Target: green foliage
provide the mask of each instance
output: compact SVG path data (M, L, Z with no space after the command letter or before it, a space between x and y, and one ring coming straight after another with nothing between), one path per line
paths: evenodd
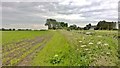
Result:
M42 37L50 35L52 37L50 38L44 38L47 39L31 47L27 42L21 43L26 45L24 46L26 47L22 46L18 48L15 48L9 51L7 51L7 53L3 53L3 55L6 55L10 53L10 52L14 52L14 54L13 55L21 53L23 53L22 55L18 57L18 56L15 57L11 60L9 65L14 65L21 61L25 58L31 53L37 53L31 58L34 58L30 61L30 65L37 66L111 66L120 65L116 62L118 62L119 54L118 56L119 50L117 52L118 42L118 35L117 31L110 31L100 30L96 31L88 30L83 30L79 31L75 30L68 31L64 30L52 30L48 31L2 31L3 35L3 50L9 48L15 47L17 45L8 44L10 43L14 43L24 39L32 39L39 36L43 36ZM34 51L42 45L45 45L43 49L42 49L37 52ZM3 62L5 62L11 58L12 57L6 57L8 58L3 57ZM94 33L92 34L87 34L85 33ZM28 43L34 43L32 42L34 41L30 42ZM17 50L20 49L20 51ZM51 40L46 40L49 39ZM7 45L4 45L5 44ZM18 51L15 51L16 50Z
M75 25L71 25L68 27L72 30L77 30L77 25L73 24Z
M22 60L27 56L34 51L39 47L41 43L34 44L34 45L33 47L33 43L35 43L35 41L29 42L27 42L27 39L29 41L29 39L34 39L36 37L41 36L45 36L43 35L48 36L45 34L49 33L49 35L50 35L49 31L2 31L2 34L5 34L3 35L2 36L2 40L3 38L2 43L2 49L3 49L2 53L3 51L2 56L3 56L2 59L3 65L7 65L5 64L9 65L15 65ZM26 40L22 42L21 43L22 40ZM8 63L9 61L9 64Z
M37 58L34 58L32 62L34 66L35 65L47 66L52 65L62 65L62 66L70 64L69 62L70 58L67 58L68 54L69 54L68 49L69 51L69 46L66 40L62 34L61 36L61 33L57 31L56 32L55 30L54 35L50 41L48 41L48 42L44 48L45 49L43 49L37 54L39 55L35 57ZM37 61L38 60L40 61Z
M55 29L53 30L58 29L64 29L62 28L68 27L68 23L60 22L58 22L54 19L47 19L45 25L48 26L48 29Z
M102 30L112 30L116 28L116 22L109 22L103 21L99 21L96 28L94 29L99 30L97 29Z
M67 27L68 27L68 23L60 22L60 24L62 28Z
M89 24L85 26L87 27L84 27L84 30L89 30L91 28L91 24L89 22Z
M67 37L69 42L71 45L71 51L70 53L72 57L71 61L71 65L80 66L102 66L100 65L107 66L112 66L116 65L117 61L117 46L118 46L117 42L117 38L115 38L115 36L117 37L117 31L92 31L88 30L90 31L71 31L67 32L65 31L62 33L66 35L64 36ZM84 34L87 32L92 32L95 34L93 35L88 35Z
M3 31L1 32L2 34L2 44L6 44L12 42L16 42L20 41L24 39L31 39L35 37L35 36L39 36L44 34L50 31Z

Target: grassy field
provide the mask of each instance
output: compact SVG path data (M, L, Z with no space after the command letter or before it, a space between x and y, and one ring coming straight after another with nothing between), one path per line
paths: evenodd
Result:
M2 34L2 60L3 66L5 65L12 66L10 65L23 66L63 66L103 66L115 66L117 63L117 53L118 43L117 39L118 35L117 31L86 31L75 31L57 30L50 30L48 31L3 31Z

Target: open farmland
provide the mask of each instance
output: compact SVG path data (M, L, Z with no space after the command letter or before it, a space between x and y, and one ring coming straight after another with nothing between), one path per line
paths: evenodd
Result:
M55 30L50 30L48 31L2 31L2 65L4 66L6 65L11 66L15 65L16 66L102 66L115 66L117 63L117 49L118 43L117 39L118 35L117 31L92 31L88 30L84 31L77 31Z

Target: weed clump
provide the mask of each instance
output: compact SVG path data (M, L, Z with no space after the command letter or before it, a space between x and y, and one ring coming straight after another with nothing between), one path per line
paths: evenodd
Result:
M66 57L64 55L60 56L62 55L55 54L51 59L50 57L50 63L53 64L58 64L62 62L62 60Z

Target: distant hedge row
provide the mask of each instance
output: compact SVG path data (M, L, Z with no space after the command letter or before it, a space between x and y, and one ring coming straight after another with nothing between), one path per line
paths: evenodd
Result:
M61 29L74 30L89 30L94 28L94 30L117 30L116 26L117 22L108 22L104 20L103 21L99 21L96 26L95 24L94 26L90 24L92 23L90 23L84 27L80 27L75 24L68 26L68 23L63 22L59 22L54 19L47 19L45 25L46 26L48 26L48 29L55 29L53 30L57 29Z
M1 29L0 30L1 31L47 31L43 29L39 30L26 29L10 29L12 28L8 29L3 28Z

